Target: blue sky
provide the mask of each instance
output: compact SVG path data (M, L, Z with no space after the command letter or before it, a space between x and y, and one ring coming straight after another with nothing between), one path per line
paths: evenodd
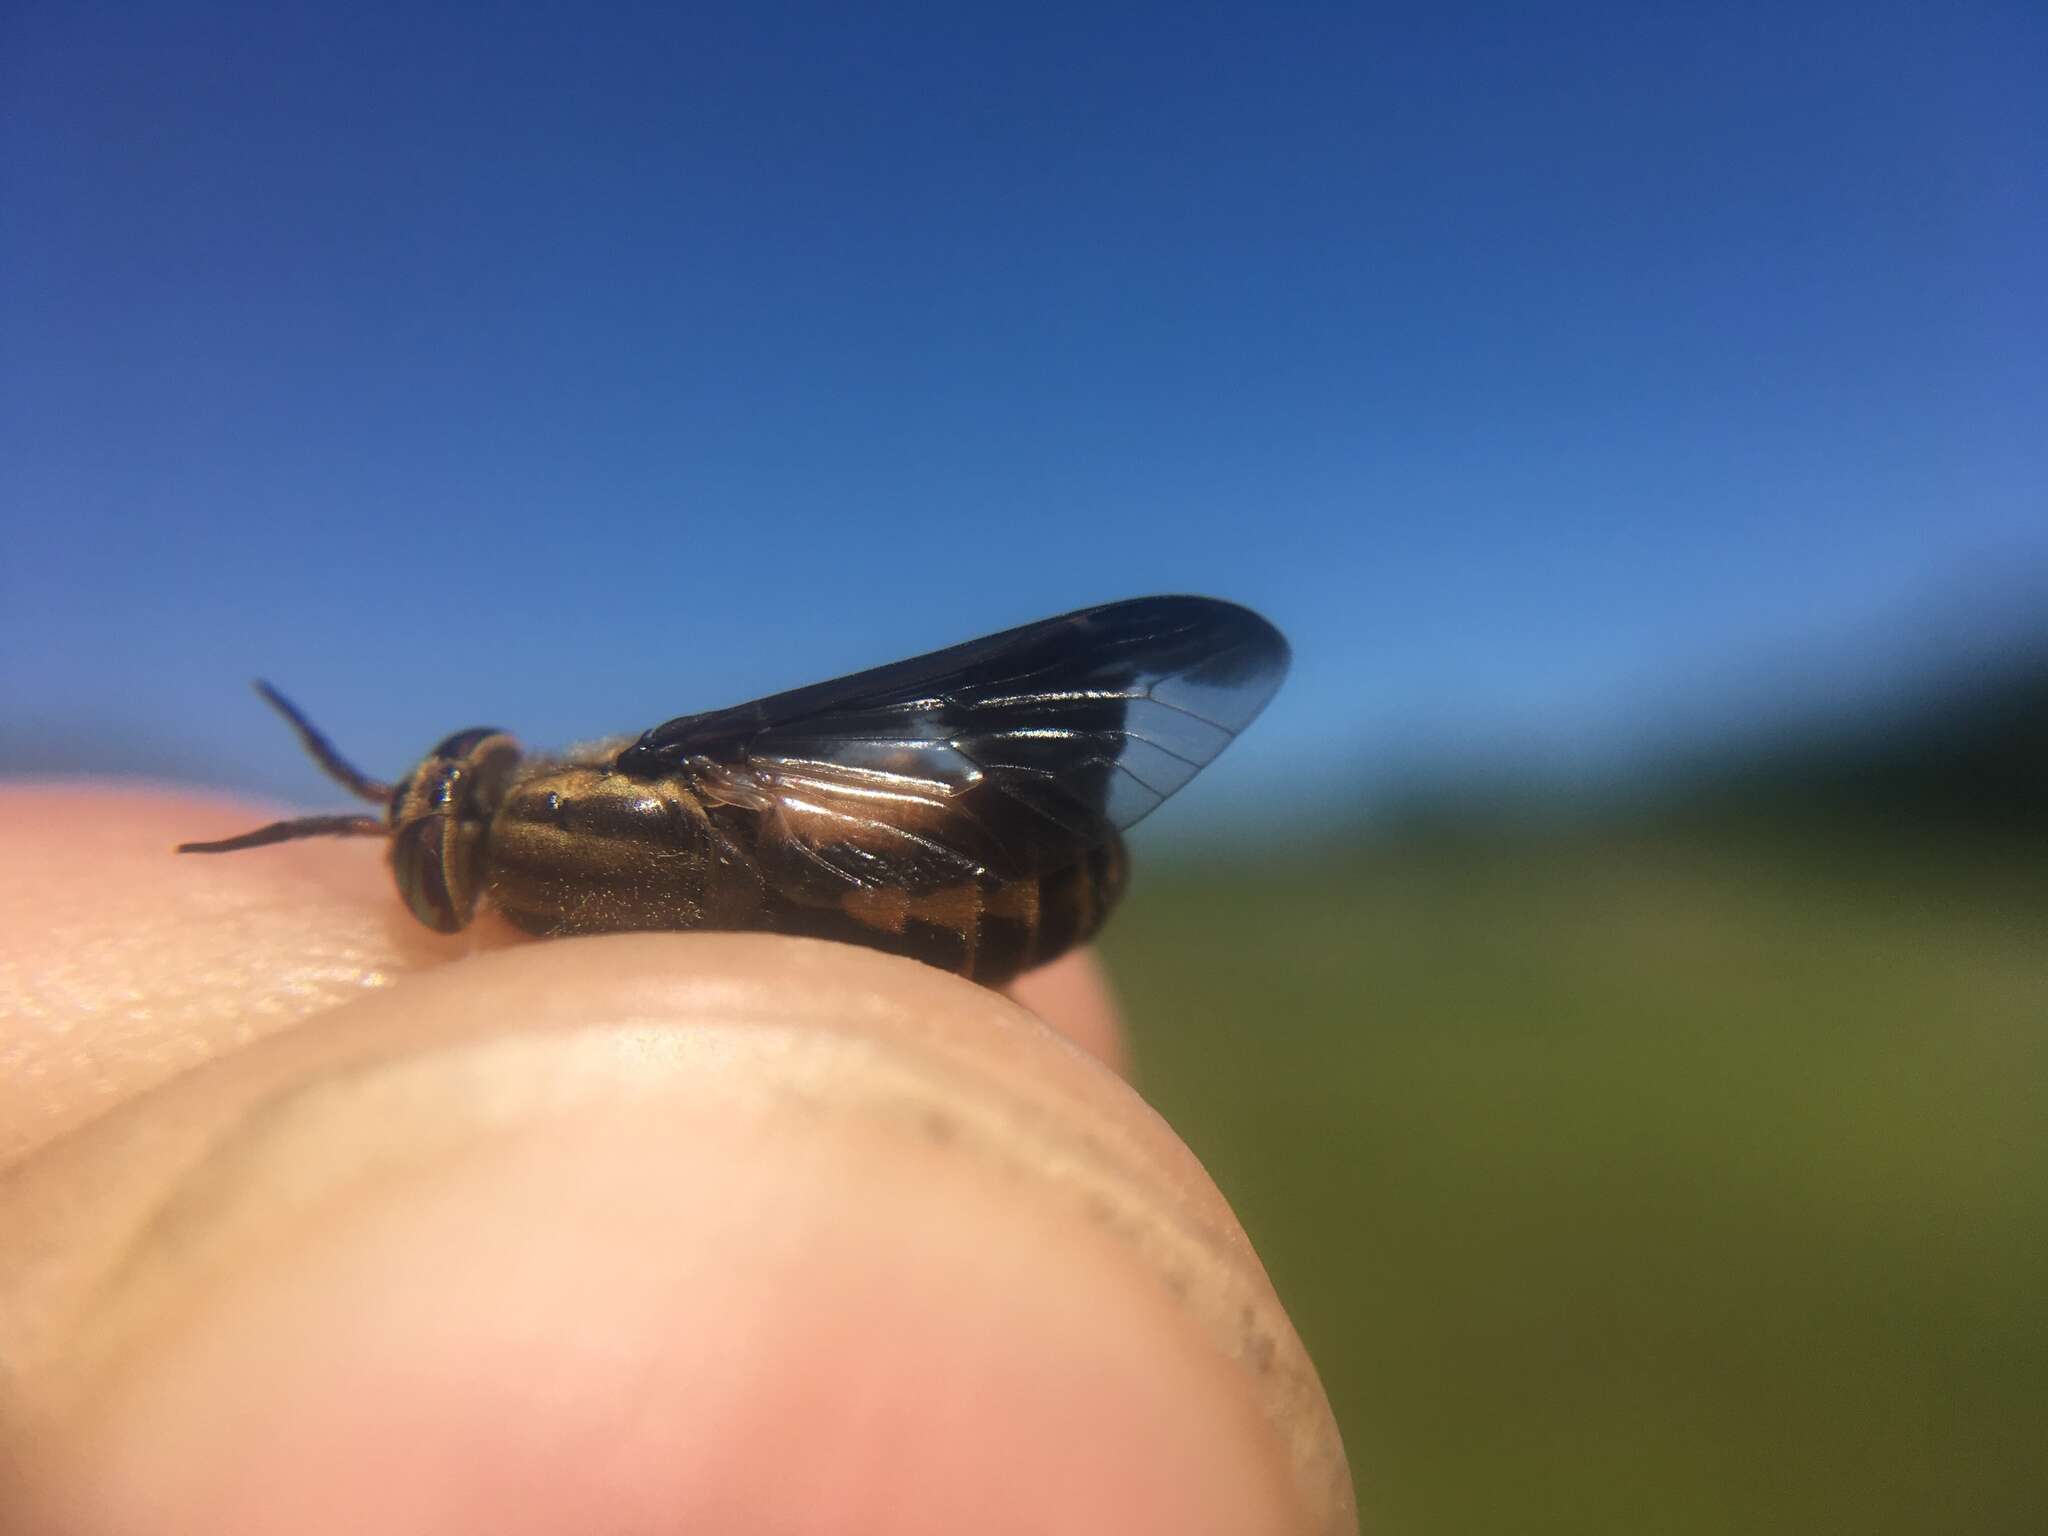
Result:
M1912 651L1915 619L2014 601L2048 562L2048 23L2035 5L1482 8L1249 7L107 6L16 2L0 22L0 717L14 759L200 775L312 801L329 798L243 685L273 676L375 771L395 772L448 728L497 722L540 744L623 730L1120 595L1194 589L1250 602L1291 634L1298 667L1272 712L1218 767L1214 808L1257 794L1333 794L1415 756L1472 753L1533 762L1597 761L1705 710L1736 714L1793 686L1870 687Z

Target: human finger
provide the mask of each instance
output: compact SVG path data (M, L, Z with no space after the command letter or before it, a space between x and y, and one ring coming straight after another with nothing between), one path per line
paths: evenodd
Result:
M1238 1226L1192 1156L1125 1086L1001 997L927 968L844 946L728 935L585 939L484 955L329 1010L318 1029L280 1032L148 1092L21 1162L0 1185L0 1356L14 1466L38 1469L32 1497L61 1530L274 1529L283 1510L296 1530L605 1529L1343 1531L1352 1525L1342 1451L1316 1376Z

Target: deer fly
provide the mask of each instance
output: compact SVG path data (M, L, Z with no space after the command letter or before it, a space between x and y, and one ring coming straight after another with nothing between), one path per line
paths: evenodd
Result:
M222 853L317 836L385 836L399 895L420 923L445 934L465 928L485 898L518 927L540 936L639 930L759 930L863 943L996 985L1091 938L1124 890L1129 866L1121 835L1208 764L1263 708L1285 675L1290 649L1275 627L1245 608L1205 598L1166 595L1093 607L864 672L663 724L552 758L531 758L502 730L476 727L449 735L397 784L385 785L351 766L297 708L267 683L256 685L325 772L382 814L300 817L219 841L183 843L179 853Z

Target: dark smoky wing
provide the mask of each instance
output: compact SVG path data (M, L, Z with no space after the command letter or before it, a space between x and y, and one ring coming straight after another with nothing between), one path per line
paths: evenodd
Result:
M913 889L950 870L1006 878L1059 867L1150 812L1216 756L1261 710L1285 675L1289 649L1275 628L1246 609L1210 599L1160 596L1087 609L916 658L712 713L680 718L649 731L618 758L622 771L658 775L693 763L718 765L735 778L734 795L790 809L804 847L821 851L835 841L855 850L841 860L860 870L887 845L889 871L923 870Z

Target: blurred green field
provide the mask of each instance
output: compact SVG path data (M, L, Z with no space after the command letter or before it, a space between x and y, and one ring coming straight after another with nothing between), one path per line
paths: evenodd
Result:
M2040 856L1911 844L1583 832L1369 842L1288 863L1150 861L1105 946L1135 1022L1142 1088L1206 1161L1249 1229L1316 1360L1343 1425L1368 1529L1406 1532L2037 1532L2048 1528L2048 883Z

